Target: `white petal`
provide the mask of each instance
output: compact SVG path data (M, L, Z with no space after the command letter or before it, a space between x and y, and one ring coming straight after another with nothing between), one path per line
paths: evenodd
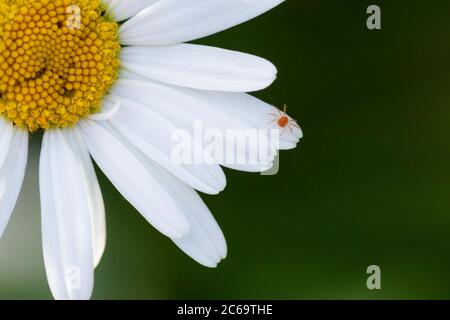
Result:
M257 131L261 129L268 134L274 125L270 123L273 116L269 113L278 111L277 109L245 94L220 93L195 90L165 85L151 81L144 81L125 79L119 79L112 90L113 94L137 101L161 114L179 127L193 132L197 122L201 121L205 131L209 129L222 131L224 138L224 144L234 142L225 134L228 129ZM269 168L276 154L274 148L283 147L283 143L287 142L289 146L298 142L298 137L290 137L286 131L282 137L279 145L267 144L267 150L253 150L257 148L249 148L237 151L236 157L245 159L244 163L231 163L217 162L234 169L246 171L260 171ZM246 111L238 114L237 109L242 108Z
M195 164L179 164L171 159L171 153L173 146L172 135L174 131L178 129L175 125L168 120L152 110L136 102L123 98L116 98L121 100L122 108L110 121L114 128L139 150L182 180L195 189L210 194L217 194L225 188L226 183L226 179L222 170L219 165Z
M185 44L163 47L126 47L121 50L121 63L122 67L145 77L180 86L206 90L241 92L249 92L267 88L275 79L277 70L273 64L266 60L249 54L205 46Z
M107 11L112 17L116 21L122 21L127 19L135 15L144 9L155 3L161 0L125 0L127 1L121 0L103 0L107 6Z
M148 170L173 196L179 204L188 220L191 227L190 232L181 238L173 240L177 246L199 263L208 267L216 267L217 263L226 257L227 253L227 247L225 239L221 230L214 218L207 207L197 193L172 175L151 161L145 163Z
M0 143L0 148L4 159L0 168L0 238L3 233L8 223L20 192L25 173L28 151L28 135L27 131L21 129L4 126L1 134ZM12 130L12 135L10 135L9 130Z
M8 154L8 152L12 139L14 131L13 129L13 125L11 121L8 121L2 118L0 118L0 168L1 168Z
M195 260L201 264L208 267L215 267L227 254L227 247L225 239L221 230L211 213L197 193L192 189L150 159L141 157L141 162L147 171L160 185L171 196L171 200L181 209L189 224L190 228L188 232L181 237L172 238L176 245ZM135 155L139 156L139 152L135 151Z
M133 72L127 70L122 67L120 67L119 74L119 79L126 79L137 80L146 81L149 79Z
M213 100L220 101L220 107L223 108L237 118L243 119L253 126L257 128L275 129L280 130L280 136L281 142L286 142L286 145L291 145L295 146L303 136L302 130L300 129L295 120L288 116L290 123L288 128L283 129L279 127L276 122L282 111L267 103L248 94L240 93L203 92L203 94Z
M104 98L104 99L101 112L92 114L89 117L89 119L99 121L107 120L113 117L118 111L120 107L120 101L115 101L113 100L108 96Z
M181 210L173 200L171 196L148 172L142 163L142 156L138 155L132 145L120 138L111 126L106 121L102 122L96 122L89 120L85 120L79 122L80 131L88 147L90 153L104 173L116 187L121 194L158 230L169 237L179 238L186 234L189 230L189 225L184 216Z
M283 2L284 0L191 0L162 0L143 11L123 24L119 29L120 35L121 43L125 45L144 45L157 46L175 44L186 42L207 36L222 31L249 20L269 10Z
M57 299L89 299L92 293L94 276L91 218L83 175L83 162L67 135L60 129L52 129L45 132L42 145L40 164L40 184L42 227L42 235L44 258L48 281L53 295Z
M296 121L287 115L291 124L289 128L283 129L278 127L275 121L280 114L281 110L258 99L248 94L238 93L233 94L229 93L211 92L202 91L205 96L215 96L216 102L222 101L221 109L234 113L237 118L245 119L256 128L268 130L272 135L272 130L278 131L279 142L274 146L280 150L287 150L296 148L298 143L303 136L303 133ZM227 165L233 169L251 172L258 172L270 169L273 163L265 165L263 163L254 165ZM116 94L126 96L137 101L146 101L145 97L149 92L141 92L142 95L135 92L130 95L126 92L129 90L120 87L124 84L119 81L119 87L115 89ZM135 73L122 69L120 75L121 79L135 80L148 83L151 87L155 82L149 80ZM140 89L139 86L135 88L139 93ZM169 86L174 89L178 88Z
M125 186L118 186L119 191L124 188L133 192L142 193L143 197L142 202L147 201L147 205L144 210L149 209L155 214L161 213L165 216L171 216L177 211L179 215L174 219L179 219L181 215L189 227L181 234L171 235L164 231L181 249L200 263L209 267L215 267L220 260L225 258L227 251L226 242L220 229L206 206L196 192L150 159L146 158L130 144L126 149L119 150L111 155L118 154L128 161L125 167L129 166L133 170L127 170L129 176L135 172L139 173L134 180L126 179L123 185L129 184ZM108 139L102 139L104 143L118 149L117 144L125 147L126 143L106 122L96 123L89 121L82 121L82 129L86 139L96 139L99 131L104 131L105 137L109 134ZM152 210L155 205L159 205L165 209L162 213L159 208ZM104 171L113 183L116 179ZM97 162L101 168L103 160ZM100 159L93 152L96 161ZM129 155L135 160L130 160ZM129 196L123 195L129 200Z
M91 227L92 235L94 267L98 265L104 252L106 244L106 223L104 203L101 191L92 161L86 146L82 138L78 132L74 130L68 130L67 134L70 138L73 150L77 155L80 162L80 176L83 181L88 203L91 220Z

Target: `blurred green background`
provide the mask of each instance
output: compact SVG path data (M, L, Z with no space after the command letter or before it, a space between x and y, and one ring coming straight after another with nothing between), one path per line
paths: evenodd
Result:
M306 136L298 149L282 153L280 172L275 176L263 176L226 170L229 185L221 195L203 197L225 233L229 248L228 258L213 270L202 267L186 256L167 239L156 231L124 200L103 175L99 173L107 211L109 237L104 257L96 272L94 299L242 299L335 299L371 299L450 298L450 1L425 1L289 0L278 8L248 23L197 42L251 53L265 57L274 62L279 70L279 78L272 87L256 95L278 106L288 103L290 112L301 124ZM0 245L0 298L51 299L44 272L41 249L36 165L40 138L34 136L28 175L19 204ZM366 7L375 3L382 8L382 31L369 31L366 27ZM366 267L372 264L380 265L382 272L382 290L370 291L366 288Z

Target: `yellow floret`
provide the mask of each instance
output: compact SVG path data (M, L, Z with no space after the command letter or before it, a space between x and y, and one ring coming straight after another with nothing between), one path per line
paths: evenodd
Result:
M80 119L99 110L102 99L118 75L120 47L117 36L118 25L105 15L99 0L0 0L0 115L10 120L16 125L33 131L55 127L65 127L73 125Z

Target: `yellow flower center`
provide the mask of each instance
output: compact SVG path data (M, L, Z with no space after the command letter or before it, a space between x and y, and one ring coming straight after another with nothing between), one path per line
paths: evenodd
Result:
M56 127L66 127L74 124L80 119L100 110L102 99L118 75L120 47L117 36L118 25L105 14L99 0L0 0L0 115L10 120L16 125L32 131Z

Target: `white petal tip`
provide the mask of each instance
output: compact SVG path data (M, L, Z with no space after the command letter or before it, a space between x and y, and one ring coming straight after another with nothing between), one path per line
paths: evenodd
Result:
M213 269L217 268L217 264L202 264L203 266L208 268Z
M225 189L225 185L220 185L216 186L202 190L197 190L199 191L209 195L217 195L221 193Z
M203 266L208 268L213 269L217 268L221 262L226 258L224 257L225 258L220 258L213 261L202 261L196 260L196 262L197 262Z

